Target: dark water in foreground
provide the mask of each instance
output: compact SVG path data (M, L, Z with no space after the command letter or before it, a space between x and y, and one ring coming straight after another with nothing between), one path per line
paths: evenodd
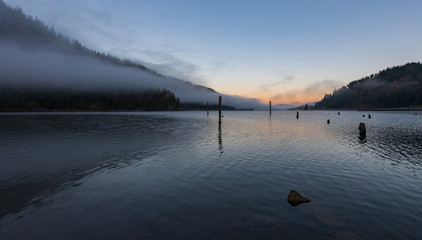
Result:
M296 111L274 112L270 118L267 112L225 112L221 129L218 124L216 112L212 112L209 117L203 112L91 114L93 113L0 115L0 239L422 239L422 113L372 112L372 119L363 118L361 112L301 112L300 119L296 121ZM296 189L313 202L293 207L285 200L291 189ZM367 142L358 140L358 122L365 122L367 127Z

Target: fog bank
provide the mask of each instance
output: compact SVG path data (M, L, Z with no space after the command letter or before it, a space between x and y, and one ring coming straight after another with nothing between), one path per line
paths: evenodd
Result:
M160 76L150 72L131 67L120 66L114 65L92 57L77 55L72 55L39 49L25 49L12 43L8 43L0 42L0 83L20 87L64 88L77 91L82 90L93 90L106 91L160 88L164 88L174 92L181 102L189 102L206 103L207 101L213 104L217 103L220 94L199 86L194 85L188 82L169 77ZM266 107L256 99L247 99L233 96L223 95L224 104L233 106L237 108L248 108L261 109Z

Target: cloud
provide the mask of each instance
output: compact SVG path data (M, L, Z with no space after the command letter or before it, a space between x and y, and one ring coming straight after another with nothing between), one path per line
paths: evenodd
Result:
M206 84L206 79L204 75L200 74L200 68L196 65L192 63L183 60L177 57L162 50L143 50L138 52L146 59L148 59L139 61L146 66L162 74L167 76L171 76L176 78L190 81L196 84Z
M281 75L282 79L282 80L277 81L267 84L262 84L257 87L262 91L267 92L268 92L275 87L279 86L283 84L291 82L293 80L294 80L293 76L287 75Z
M170 54L163 50L156 50L148 49L144 50L131 48L133 49L118 49L112 50L119 56L128 56L125 58L135 62L137 62L161 74L162 75L176 78L191 82L195 84L206 85L208 82L207 77L200 72L200 67L195 64L186 61L171 54Z
M331 92L335 89L343 85L343 83L338 81L332 80L324 80L315 82L301 89L290 90L288 91L280 92L272 96L272 101L282 102L288 104L299 105L313 102L321 100L325 94Z
M327 93L327 89L331 92L336 88L337 88L343 84L338 81L332 80L323 80L321 81L315 82L303 89L303 92L306 94L313 94L317 93L319 94L323 92L325 93L323 94Z

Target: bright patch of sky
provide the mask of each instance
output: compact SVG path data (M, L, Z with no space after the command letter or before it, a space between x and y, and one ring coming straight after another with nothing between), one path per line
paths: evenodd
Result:
M264 101L271 100L275 103L303 103L321 100L324 94L349 82L371 74L388 67L421 60L422 52L422 19L420 15L422 8L422 1L416 0L392 1L388 0L354 1L325 0L319 1L267 0L263 1L239 0L120 0L5 0L9 5L21 7L27 14L35 16L60 32L78 40L89 48L140 62L162 73L208 86L223 93L258 98Z

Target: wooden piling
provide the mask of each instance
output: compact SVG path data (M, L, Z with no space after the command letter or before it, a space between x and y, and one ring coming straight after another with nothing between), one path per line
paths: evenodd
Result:
M270 116L272 113L271 101L269 101L269 104Z
M297 113L296 118L299 119L299 112L297 110Z
M222 113L222 96L219 96L219 123L221 123Z
M328 118L327 123L328 124L330 124L330 120Z
M207 117L209 114L209 102L207 100Z
M366 139L366 128L365 124L361 122L359 125L359 137L361 141L362 139L362 141Z

